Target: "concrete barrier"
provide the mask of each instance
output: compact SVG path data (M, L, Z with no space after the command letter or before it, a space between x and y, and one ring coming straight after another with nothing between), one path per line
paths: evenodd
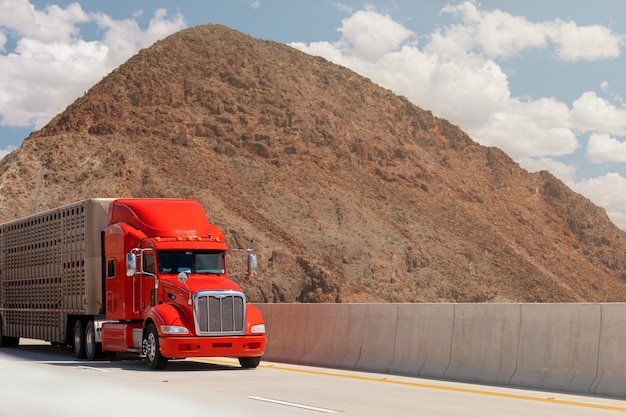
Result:
M395 304L364 304L359 306L359 312L357 313L356 309L351 309L350 323L353 328L359 328L361 333L359 338L358 336L351 340L360 341L360 349L359 356L354 366L355 369L377 372L387 372L393 360L396 340L396 334L398 318L397 312L399 307Z
M526 387L555 389L587 393L596 376L601 324L601 304L522 304L521 309L520 344L516 371L511 381L512 385Z
M366 312L367 304L350 304L348 312L348 326L346 330L346 339L347 337L346 350L333 359L333 362L338 362L338 368L347 369L357 369L356 364L360 357L362 340L367 336L367 330L364 329L366 325Z
M302 362L315 366L340 367L344 356L349 349L348 337L349 321L349 311L351 306L348 304L339 304L335 307L331 308L325 304L309 304L307 310L308 318L307 323L306 346L306 350L301 358Z
M266 304L264 305L257 305L264 316L266 323L267 342L266 347L265 359L272 361L294 363L300 363L300 358L306 353L306 347L305 343L307 334L308 308L308 304L280 304L270 305Z
M449 364L451 348L454 310L453 304L398 304L396 339L393 360L387 371L394 374L421 376L424 377L441 378Z
M626 397L626 331L626 303L599 304L257 304L265 316L268 342L264 359L272 361L445 379L492 384Z
M600 330L597 375L589 391L593 394L608 395L626 398L626 307L622 304L603 304L601 311L601 320L602 324Z
M444 372L443 376L448 379L504 385L508 385L516 370L520 323L520 306L515 304L455 304L454 309L452 343L449 366Z

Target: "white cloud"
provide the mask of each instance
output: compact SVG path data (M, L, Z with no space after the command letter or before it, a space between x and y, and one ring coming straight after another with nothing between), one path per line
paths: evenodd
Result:
M0 4L0 27L4 27L14 32L20 37L24 37L47 43L58 42L69 42L79 34L79 29L75 24L88 22L89 18L78 3L72 3L64 9L56 5L49 5L43 10L38 10L27 1L19 0L3 0Z
M595 131L620 136L626 135L626 108L619 108L613 105L607 100L597 96L594 92L584 92L573 104L570 116L571 124L574 129L583 132Z
M260 1L256 0L258 1L254 1L250 4L250 8L257 9L260 7Z
M491 113L489 120L477 128L469 128L468 133L482 144L499 147L515 159L534 157L557 156L568 154L577 149L580 145L574 133L567 126L569 111L567 105L553 98L543 98L532 101L524 101L513 98L503 104L503 109Z
M30 3L16 0L0 1L0 27L8 28L10 35L17 39L15 50L0 56L0 125L27 126L33 124L36 129L41 127L110 71L124 62L141 48L185 27L181 14L168 17L164 9L157 10L146 29L141 29L135 20L115 20L103 14L86 14L76 2L64 9L57 6L49 6L39 12ZM104 30L104 39L89 42L81 39L78 24L94 23Z
M451 41L456 45L465 45L467 50L476 48L489 57L509 57L529 48L546 48L550 42L556 47L556 56L563 61L573 62L581 60L593 60L611 58L619 56L621 47L625 42L625 37L614 33L608 28L599 25L579 26L574 22L560 20L532 23L523 17L515 16L497 9L488 11L478 10L476 4L468 1L455 5L447 5L442 9L442 13L449 13L462 19L463 25L453 25L445 30L442 40Z
M626 162L626 143L605 134L591 134L586 149L586 156L588 161L593 163L612 162Z
M596 204L604 208L612 221L621 229L626 230L626 178L623 177L616 173L609 173L603 176L582 181L574 185L573 189L591 200Z
M124 62L141 48L149 46L156 41L182 29L185 25L183 17L178 13L170 19L167 18L167 11L164 9L157 9L153 18L150 21L147 29L142 30L135 19L115 20L104 14L98 13L92 15L93 20L98 26L106 31L105 35L101 41L108 49L108 54L106 58L106 65L109 71L118 66Z
M581 60L593 60L611 58L619 56L620 52L620 48L624 43L625 37L612 33L610 29L602 26L596 25L581 27L577 26L575 22L565 22L557 20L547 26L547 32L552 40L557 45L557 55L561 60L573 62Z
M479 46L484 54L490 57L501 57L512 56L522 50L533 47L543 47L547 45L547 37L542 24L531 23L527 19L509 14L496 9L492 11L479 11L474 3L466 2L456 5L447 5L441 11L462 17L463 25L455 25L448 29L445 37L457 43L459 39L465 39L464 43Z
M402 42L412 36L412 32L401 25L392 20L390 16L379 14L373 11L358 11L349 18L342 20L342 26L339 30L343 35L340 47L345 48L348 55L356 55L368 61L374 61L379 59L387 53L398 48ZM382 26L385 31L378 31Z
M103 74L102 64L107 53L105 45L96 42L92 43L77 41L71 44L58 43L46 43L33 39L21 39L15 53L0 57L0 89L4 92L0 96L0 111L3 125L26 126L33 122L38 129L76 97L100 79Z

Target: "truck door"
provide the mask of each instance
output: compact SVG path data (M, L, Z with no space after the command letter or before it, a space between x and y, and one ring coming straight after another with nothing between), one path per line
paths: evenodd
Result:
M145 312L151 305L151 296L154 302L157 294L155 290L156 277L154 273L154 251L151 249L140 249L136 248L127 254L126 267L126 275L130 278L131 286L130 302L133 314L126 318L136 319L145 317Z
M155 254L153 251L147 251L143 253L142 265L143 263L141 282L141 310L144 312L157 303L157 284Z

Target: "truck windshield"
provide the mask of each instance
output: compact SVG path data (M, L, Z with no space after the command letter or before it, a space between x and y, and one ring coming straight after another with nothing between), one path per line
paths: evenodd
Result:
M224 257L224 251L160 251L158 254L158 260L159 272L163 274L177 274L181 272L204 274L225 274Z

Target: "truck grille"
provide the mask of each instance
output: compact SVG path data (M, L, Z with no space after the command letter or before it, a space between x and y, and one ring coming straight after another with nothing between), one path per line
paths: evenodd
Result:
M199 335L224 335L241 334L245 333L245 307L246 303L244 294L236 291L209 291L197 293L194 297L194 309L196 332Z

